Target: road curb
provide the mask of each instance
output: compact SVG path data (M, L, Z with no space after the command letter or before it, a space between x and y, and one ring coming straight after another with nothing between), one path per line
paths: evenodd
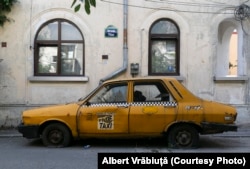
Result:
M0 131L0 138L3 137L22 137L22 134L17 131L19 130L15 129L3 129L1 130Z

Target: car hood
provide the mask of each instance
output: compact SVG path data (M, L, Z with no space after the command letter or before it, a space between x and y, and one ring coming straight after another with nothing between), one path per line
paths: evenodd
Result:
M79 104L75 103L71 103L69 104L65 104L49 106L35 108L23 111L23 117L47 116L66 115L74 115L76 114L79 107Z

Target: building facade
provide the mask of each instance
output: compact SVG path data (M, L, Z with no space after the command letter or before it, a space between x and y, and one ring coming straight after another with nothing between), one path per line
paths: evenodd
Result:
M171 76L177 78L192 92L202 98L231 104L237 107L239 113L237 121L248 122L250 116L248 112L250 100L249 82L250 68L250 37L250 20L247 11L249 9L250 3L243 0L228 1L224 0L209 1L205 0L168 1L152 0L97 0L97 8L91 8L91 14L87 15L83 8L76 13L71 6L72 2L68 0L41 1L29 0L24 0L15 4L14 9L7 15L12 21L5 24L0 30L0 127L15 127L20 123L22 110L52 104L58 104L75 101L86 95L100 83L109 79L136 76ZM232 65L230 57L232 49L234 53L234 61Z

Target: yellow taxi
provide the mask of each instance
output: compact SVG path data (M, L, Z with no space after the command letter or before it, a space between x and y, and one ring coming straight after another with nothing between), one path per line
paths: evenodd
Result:
M35 138L41 138L45 146L60 147L68 146L72 140L82 138L114 138L161 137L163 136L167 138L166 142L169 147L178 148L186 148L197 147L199 144L199 134L210 134L219 133L227 131L238 131L235 122L237 115L236 109L229 105L205 100L195 96L188 90L177 80L173 78L161 77L155 77L153 78L139 78L123 79L107 81L99 86L87 96L78 100L77 102L62 105L58 105L27 110L22 113L22 122L18 127L19 132L25 137L30 139Z

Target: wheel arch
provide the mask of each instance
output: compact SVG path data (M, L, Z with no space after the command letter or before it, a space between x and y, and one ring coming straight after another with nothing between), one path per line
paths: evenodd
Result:
M64 122L63 122L59 120L48 120L50 121L46 121L41 124L40 125L38 132L39 132L39 135L41 135L43 131L47 126L51 124L58 123L64 125L66 128L67 126L67 128L71 135L72 138L73 134L72 136L72 131L69 126L69 125Z
M181 125L189 125L193 127L200 133L202 130L201 126L200 125L193 122L183 121L178 121L180 122L176 122L169 125L165 128L164 133L165 135L169 135L168 134L171 130L172 129L176 126Z

